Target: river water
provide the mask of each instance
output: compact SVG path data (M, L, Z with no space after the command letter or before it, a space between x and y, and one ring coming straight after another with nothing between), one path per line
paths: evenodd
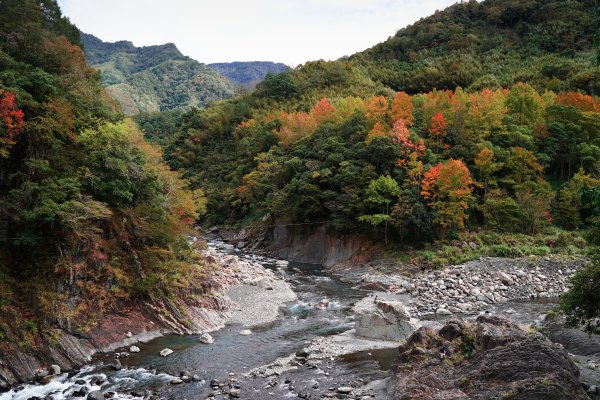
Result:
M241 399L280 399L309 398L316 399L334 394L342 386L358 387L390 376L389 370L396 356L395 349L362 352L330 360L315 366L303 364L278 376L262 377L245 376L249 371L293 354L307 346L314 339L343 332L353 328L354 318L351 309L353 303L367 295L321 270L320 266L295 263L289 263L287 278L299 298L282 308L281 316L276 322L252 328L251 336L240 336L241 326L230 325L220 331L212 333L215 342L210 345L200 343L197 337L169 335L138 346L143 351L120 359L125 369L116 372L107 365L113 355L99 357L94 365L88 366L72 377L65 374L46 385L26 385L0 395L0 400L58 399L83 399L88 391L99 390L110 392L115 399L138 399L159 398L179 400L186 399L229 398L228 387L239 389ZM544 301L509 302L493 312L508 312L519 322L529 324L539 319L555 303ZM260 262L267 268L276 269L274 261L250 254L241 254L220 242L209 242L209 247ZM198 381L174 385L169 383L183 371L197 376ZM385 395L379 391L365 390L359 398L386 399ZM329 299L329 306L323 310L315 306L324 298ZM175 352L166 358L157 354L165 348L170 348ZM218 380L223 387L217 390L210 386L212 380Z

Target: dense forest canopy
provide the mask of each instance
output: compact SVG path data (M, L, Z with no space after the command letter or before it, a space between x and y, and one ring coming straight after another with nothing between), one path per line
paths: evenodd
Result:
M184 169L195 187L202 187L208 195L210 223L236 223L252 221L268 214L271 218L305 222L326 220L336 232L362 231L394 237L425 241L480 227L533 234L551 225L572 229L593 225L592 205L581 199L589 191L598 190L600 150L599 77L600 70L594 63L598 24L592 1L491 0L462 2L413 24L381 44L343 60L310 62L294 70L266 77L254 93L214 105L204 111L187 113L170 129L179 133L166 149L170 165Z
M135 299L175 299L201 271L184 236L204 205L202 194L188 191L186 182L164 164L159 150L147 144L137 126L116 111L116 106L103 89L97 72L88 67L81 46L79 32L61 13L55 0L5 0L0 4L0 336L21 344L31 344L39 323L58 328L85 329L104 311L120 302Z

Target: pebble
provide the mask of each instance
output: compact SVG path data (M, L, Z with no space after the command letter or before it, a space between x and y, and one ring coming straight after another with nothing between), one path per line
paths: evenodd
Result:
M129 352L132 353L139 353L141 351L139 347L133 345L129 348Z
M252 334L252 331L248 329L246 329L239 332L239 334L243 336L248 336Z

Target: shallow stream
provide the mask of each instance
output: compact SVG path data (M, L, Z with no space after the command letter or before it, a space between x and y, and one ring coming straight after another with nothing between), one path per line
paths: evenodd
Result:
M286 305L277 321L263 326L253 327L251 336L243 336L239 333L245 327L232 325L211 334L216 341L210 345L199 343L198 337L169 335L139 346L142 352L119 359L126 369L115 371L108 366L113 354L99 357L96 363L73 376L65 374L47 385L25 385L8 393L0 394L0 400L19 399L83 399L74 395L100 389L104 392L113 392L113 398L124 399L160 398L171 399L206 399L213 395L222 399L229 398L229 394L220 394L221 390L214 391L215 379L224 384L240 390L240 399L262 399L309 398L318 399L324 394L332 394L341 386L359 387L367 383L388 377L396 354L396 349L361 352L327 361L317 366L303 364L278 376L264 377L246 377L246 372L293 354L307 346L314 338L340 333L353 328L354 318L351 309L353 303L367 295L321 270L320 266L295 263L289 263L286 278L297 293L298 299ZM510 302L491 312L508 312L518 321L525 324L533 323L553 306L555 302L541 301ZM251 254L240 253L221 242L213 241L208 245L222 252L228 252L263 264L266 268L277 269L274 261ZM179 376L183 370L197 376L197 381L175 385L170 384L172 379ZM386 398L381 392L365 392L365 398ZM165 348L170 348L175 352L166 358L157 354ZM329 305L324 309L316 307L321 299L329 299Z

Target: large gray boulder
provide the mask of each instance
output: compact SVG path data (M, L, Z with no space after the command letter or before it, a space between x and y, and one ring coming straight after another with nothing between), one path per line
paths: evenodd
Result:
M554 344L541 334L525 332L507 320L496 317L480 316L475 323L458 320L450 321L438 331L420 327L399 349L399 358L396 366L395 399L400 400L419 398L423 400L444 399L470 399L474 400L501 399L532 400L588 400L587 396L578 379L579 370L562 346Z
M418 326L418 320L412 318L408 310L400 301L381 299L376 299L373 297L366 297L354 305L354 311L356 315L355 324L356 335L365 338L389 341L397 341L405 339L413 333Z

